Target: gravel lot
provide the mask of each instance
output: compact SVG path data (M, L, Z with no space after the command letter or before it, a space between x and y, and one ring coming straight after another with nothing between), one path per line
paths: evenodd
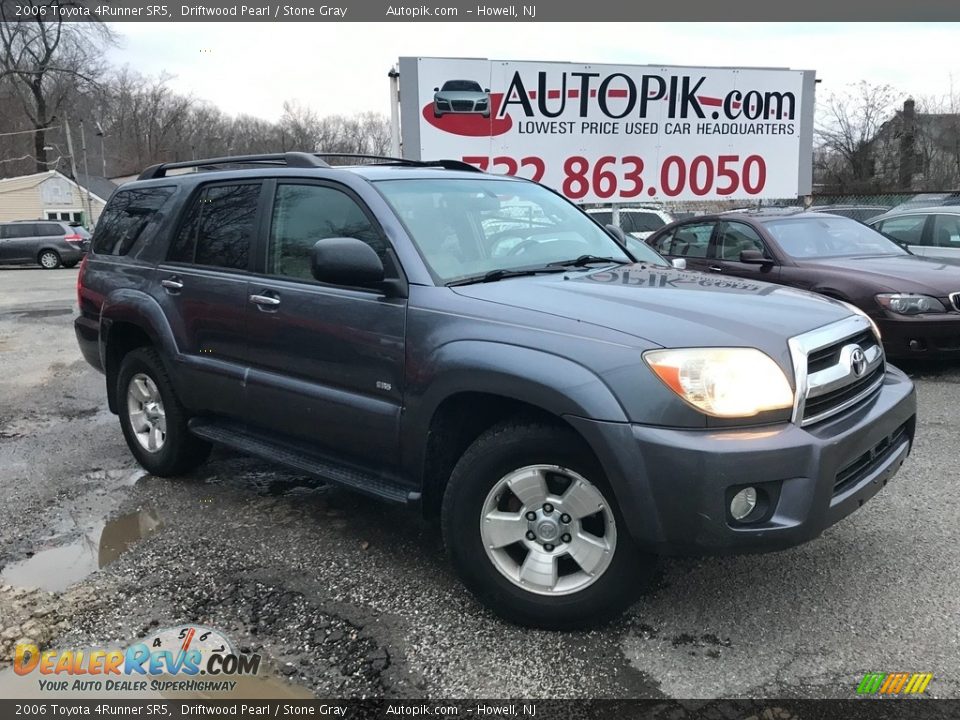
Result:
M958 523L957 419L960 406L960 365L930 364L906 367L917 380L921 412L916 447L898 477L861 510L807 546L772 555L664 561L661 582L616 624L587 634L527 631L502 623L473 602L455 579L434 528L408 511L324 486L239 455L218 450L193 476L171 481L144 475L128 454L116 419L106 409L103 379L79 355L72 329L76 270L0 269L0 495L5 501L0 540L0 669L17 639L27 636L53 648L125 643L158 627L197 622L219 628L240 644L262 653L283 680L270 687L274 693L390 697L851 697L864 672L933 672L927 695L960 698L960 549Z

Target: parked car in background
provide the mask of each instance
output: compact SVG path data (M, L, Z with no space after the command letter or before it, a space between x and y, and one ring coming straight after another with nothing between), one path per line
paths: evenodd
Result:
M89 247L90 234L81 226L76 226L64 221L39 220L37 221L17 221L0 223L0 265L21 264L37 264L46 269L54 269L62 266L69 268L75 266L85 255Z
M822 213L799 212L791 214L752 214L706 216L670 225L648 238L647 243L667 258L685 258L688 269L736 278L777 283L811 291L851 303L865 312L879 327L888 356L898 358L926 356L960 356L960 266L914 255L872 228L851 219Z
M620 208L619 213L620 227L624 233L641 240L646 239L654 232L677 219L669 213L655 208ZM585 211L602 225L612 224L612 210L608 208L592 208Z
M433 113L435 117L439 118L446 114L478 114L488 118L491 112L489 90L484 88L477 82L470 80L447 80L441 87L435 88Z
M909 200L893 207L890 212L899 212L904 210L936 206L941 206L960 205L960 192L944 192L940 193L922 193L915 196Z
M960 206L941 206L936 207L909 209L889 212L871 220L868 225L878 231L904 245L914 254L932 257L960 259Z
M856 220L860 222L866 222L890 210L889 206L865 205L839 205L828 205L812 207L808 211L819 213L824 212Z

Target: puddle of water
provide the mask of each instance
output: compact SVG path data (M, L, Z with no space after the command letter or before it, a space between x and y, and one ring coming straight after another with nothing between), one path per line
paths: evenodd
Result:
M28 559L6 566L0 576L0 582L16 586L35 587L50 591L58 592L81 580L94 571L111 563L138 541L155 531L162 524L158 515L153 509L143 509L118 516L104 523L100 523L73 543L40 551Z

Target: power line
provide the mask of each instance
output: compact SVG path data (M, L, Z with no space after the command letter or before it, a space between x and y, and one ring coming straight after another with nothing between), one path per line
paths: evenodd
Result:
M16 135L27 134L31 134L42 131L52 130L59 129L61 126L48 126L50 127L40 128L30 130L13 132L0 133L0 137L11 136Z

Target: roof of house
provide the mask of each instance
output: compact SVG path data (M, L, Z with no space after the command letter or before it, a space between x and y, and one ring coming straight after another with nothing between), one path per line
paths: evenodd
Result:
M103 202L107 201L117 185L102 176L86 175L79 173L76 182L57 170L39 173L9 178L0 179L0 193L3 193L30 188L40 184L51 177L58 176L80 187L88 190L95 197Z

